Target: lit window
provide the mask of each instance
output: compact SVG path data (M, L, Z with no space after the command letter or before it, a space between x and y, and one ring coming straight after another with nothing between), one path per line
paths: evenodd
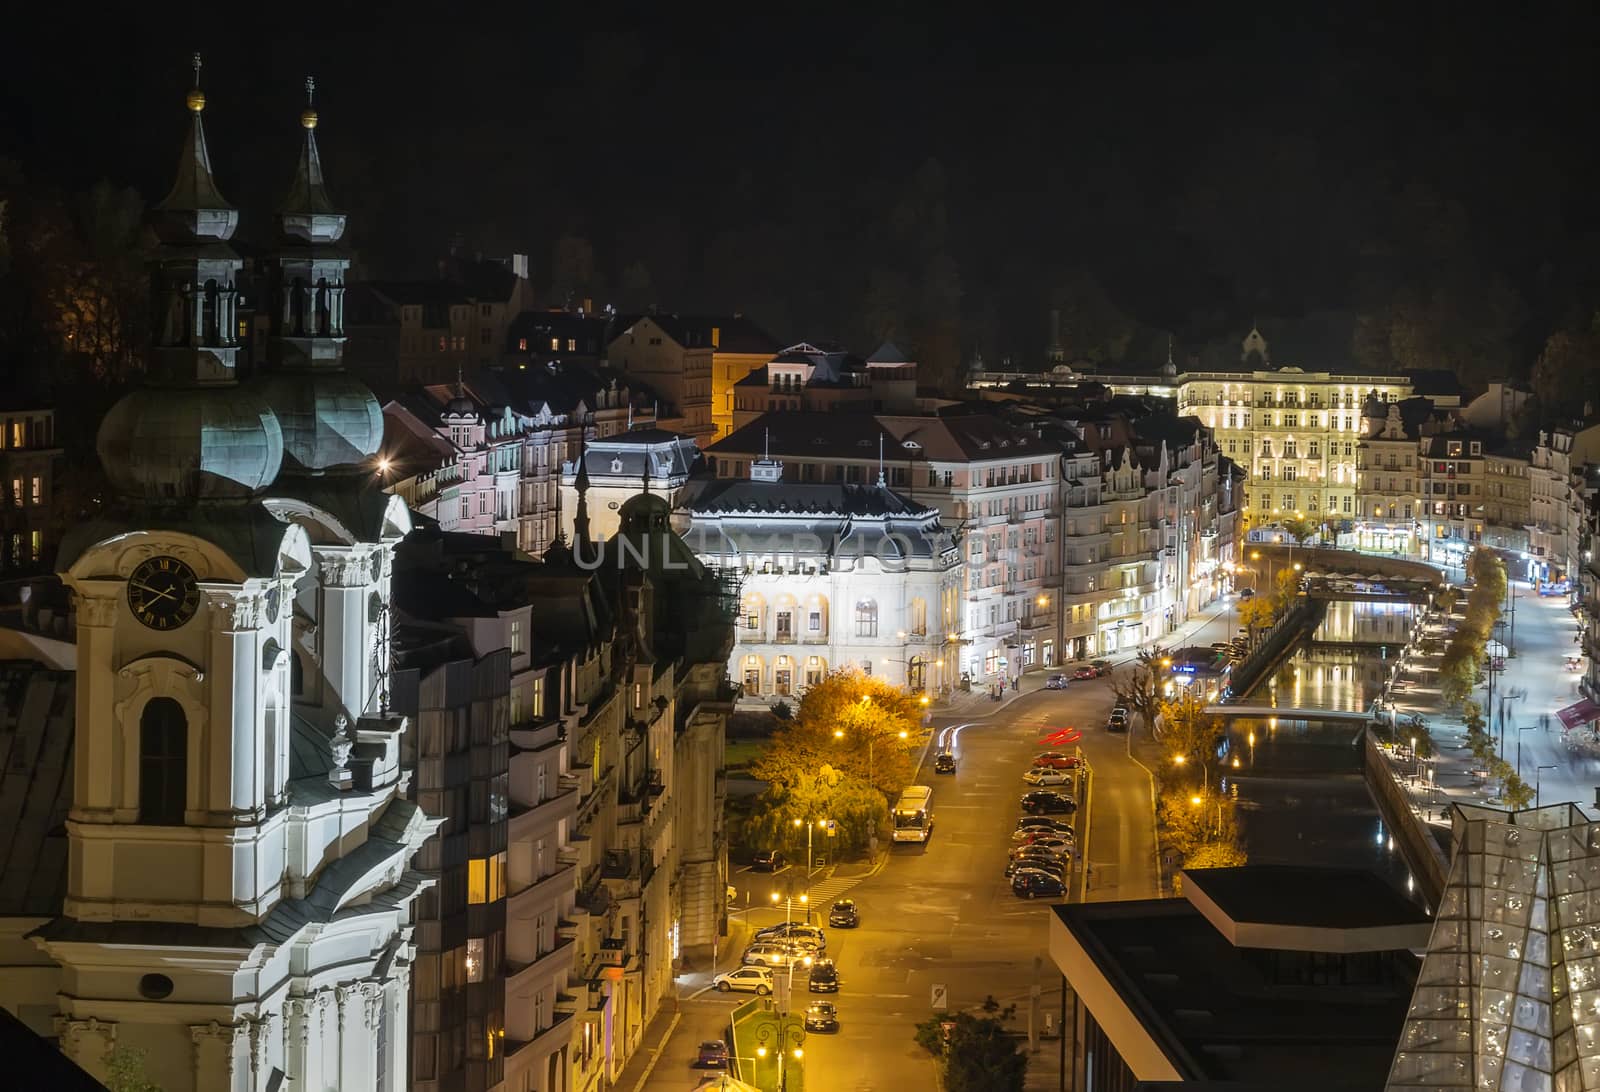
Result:
M468 865L468 901L472 904L481 904L499 901L506 896L506 854L502 852L491 857L470 859Z
M544 714L544 689L545 681L542 676L534 679L532 685L532 698L530 712L531 716L536 719L542 718Z
M527 351L528 347L528 339L524 337L519 339L518 346L519 351Z
M560 339L553 336L550 340L550 347L551 351L559 351L560 345Z
M514 655L523 652L523 638L521 621L513 618L510 622L510 650Z
M484 975L484 942L482 938L468 938L465 958L467 982L474 983L483 981ZM491 1035L491 1049L492 1047L492 1033Z

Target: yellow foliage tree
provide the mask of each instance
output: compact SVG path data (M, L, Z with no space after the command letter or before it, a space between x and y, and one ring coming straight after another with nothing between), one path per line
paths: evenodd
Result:
M921 707L912 696L884 681L848 668L829 673L821 682L807 690L790 722L778 730L766 750L752 765L753 775L776 785L791 785L805 774L827 764L849 776L867 782L886 796L896 795L908 782L912 772L910 757L912 748L921 744Z

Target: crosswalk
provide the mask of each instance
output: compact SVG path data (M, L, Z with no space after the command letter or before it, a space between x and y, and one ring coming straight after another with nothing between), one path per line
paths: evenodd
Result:
M813 884L810 889L810 902L815 906L825 905L845 894L861 883L865 876L844 878L832 878Z

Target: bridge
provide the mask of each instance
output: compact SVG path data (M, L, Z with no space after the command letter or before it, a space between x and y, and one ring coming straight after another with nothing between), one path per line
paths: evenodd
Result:
M1238 704L1208 704L1203 711L1206 715L1229 719L1249 718L1264 719L1275 717L1281 721L1338 721L1366 723L1372 719L1371 714L1365 711L1338 710L1304 707L1289 707L1242 703Z

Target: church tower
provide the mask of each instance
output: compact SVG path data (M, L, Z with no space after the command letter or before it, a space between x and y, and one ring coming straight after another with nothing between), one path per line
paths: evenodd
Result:
M229 244L239 218L217 190L206 142L198 59L177 183L151 216L161 246L150 267L155 329L147 378L104 419L96 445L117 497L101 517L74 530L62 547L61 577L74 594L77 628L76 715L63 912L31 935L61 969L57 1024L62 1049L92 1074L104 1074L107 1054L120 1045L144 1051L147 1076L167 1092L405 1087L411 904L426 884L407 864L438 825L403 798L409 775L399 761L406 721L386 711L388 581L392 548L411 528L404 506L362 476L378 443L359 429L372 394L337 371L343 258L322 251L344 228L327 204L309 124L295 190L281 221L302 231L303 248L286 245L278 265L308 324L286 323L266 382L240 385L235 374L237 256Z

